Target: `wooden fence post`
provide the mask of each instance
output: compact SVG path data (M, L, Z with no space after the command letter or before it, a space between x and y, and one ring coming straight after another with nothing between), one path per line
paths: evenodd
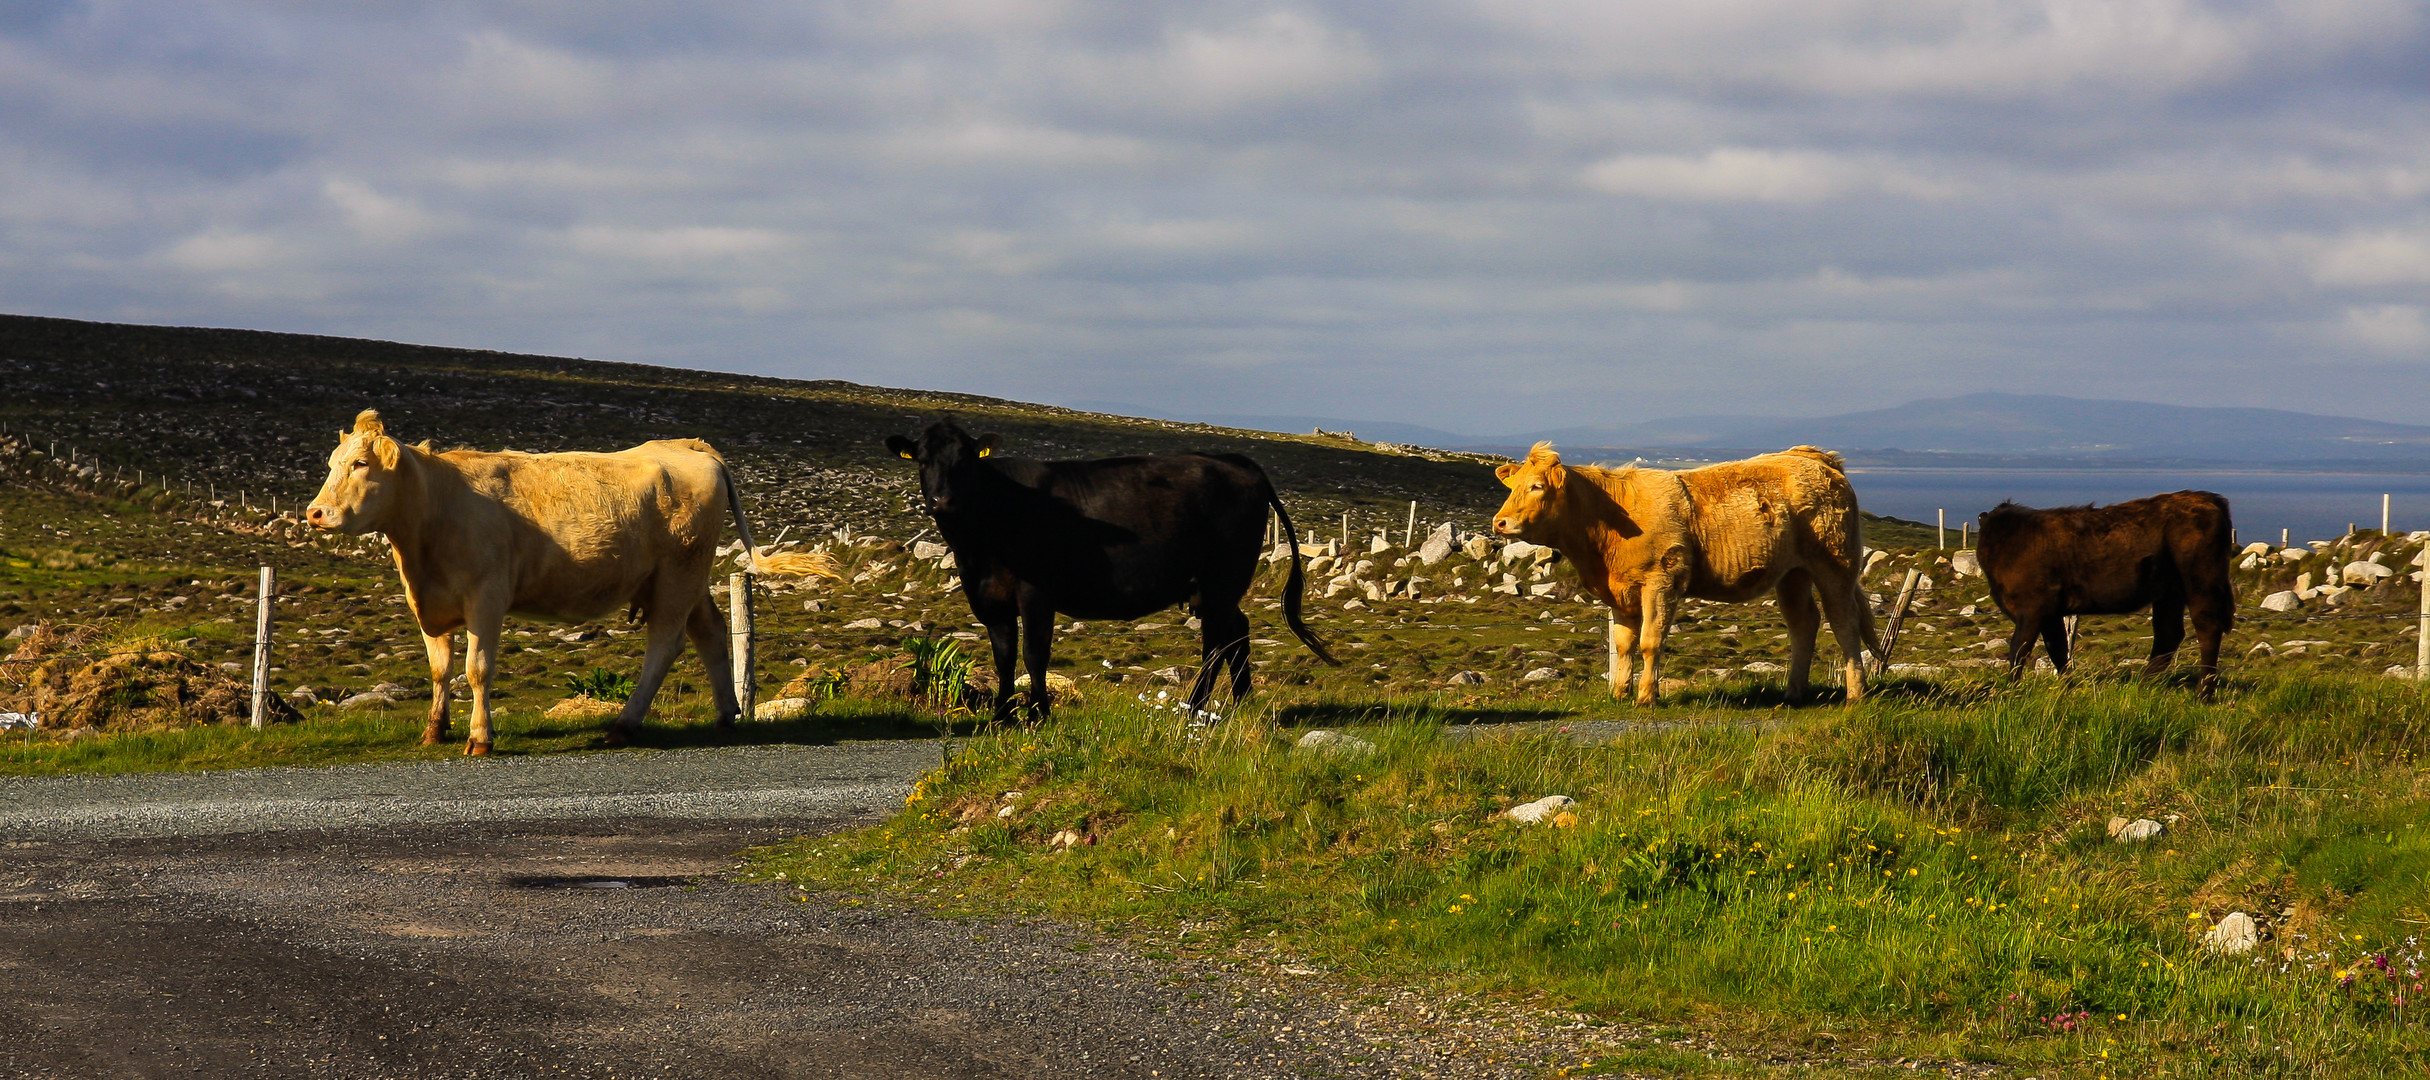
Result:
M1403 549L1409 549L1413 543L1415 520L1418 505L1416 500L1412 500L1409 507L1408 516L1404 531Z
M1887 672L1904 617L1916 589L1921 573L1919 569L1910 568L1906 573L1881 636L1883 649L1877 665L1876 678Z
M2380 532L2384 538L2389 531L2390 525L2390 497L2389 493L2383 493L2382 500Z
M268 718L268 674L273 623L272 614L275 591L274 569L266 565L259 568L258 608L252 674L252 687L250 727L257 730L264 727Z
M1340 541L1342 553L1346 555L1352 551L1351 543L1350 520L1351 515L1349 511L1344 511L1341 521Z
M741 719L747 721L755 719L755 676L753 660L753 625L749 574L739 571L730 575L729 614L732 660L732 676Z
M2415 563L2422 567L2422 582L2419 619L2417 625L2417 639L2416 662L2413 673L2416 683L2430 680L2430 546L2425 546L2423 555L2417 556Z
M1936 550L1946 549L1945 537L1946 513L1945 508L1936 509Z

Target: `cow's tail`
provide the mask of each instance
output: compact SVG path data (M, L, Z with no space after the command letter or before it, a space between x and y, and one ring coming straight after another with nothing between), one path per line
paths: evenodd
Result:
M737 486L730 470L721 459L719 463L720 478L740 541L739 560L746 573L763 576L821 576L841 579L841 568L831 556L821 551L799 552L781 552L758 548L752 540Z
M1278 494L1268 480L1266 494L1268 502L1278 519L1282 536L1289 555L1289 569L1281 600L1286 623L1298 638L1324 663L1338 667L1340 663L1304 623L1301 614L1305 580L1296 533Z

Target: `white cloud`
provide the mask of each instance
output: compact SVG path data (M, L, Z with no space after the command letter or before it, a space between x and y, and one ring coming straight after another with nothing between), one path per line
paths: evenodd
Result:
M344 215L350 228L365 239L375 242L392 243L411 239L425 233L435 225L435 218L413 202L384 195L366 184L342 178L331 178L324 183L323 193Z
M2335 286L2371 286L2430 283L2430 231L2415 230L2389 231L2344 237L2329 244L2315 257L2313 275L2321 284Z
M567 230L566 241L570 249L585 255L638 262L679 263L729 259L778 252L790 246L788 237L768 229L703 226L649 229L586 225Z
M2421 305L2388 304L2348 307L2338 328L2343 336L2367 348L2380 353L2417 359L2430 359L2430 318L2425 318L2425 310Z
M1883 165L1812 152L1723 147L1695 157L1676 155L1622 155L1601 160L1584 169L1582 183L1607 194L1696 201L1810 203L1862 191L1922 198L1946 198L1955 194L1955 187Z

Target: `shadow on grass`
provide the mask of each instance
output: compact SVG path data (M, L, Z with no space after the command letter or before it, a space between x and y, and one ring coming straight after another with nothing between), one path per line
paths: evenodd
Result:
M1367 725L1391 722L1436 722L1446 725L1543 722L1571 718L1577 711L1556 704L1485 706L1448 705L1424 699L1347 702L1312 702L1284 705L1277 710L1276 722L1285 727Z
M808 716L796 720L740 722L732 730L720 730L708 719L646 720L627 745L636 749L686 749L766 745L829 745L849 741L891 741L973 737L990 724L986 714L967 714L945 717L900 701L838 699L824 703ZM608 723L596 720L541 720L523 727L516 733L533 744L527 747L499 746L499 753L550 753L570 742L589 748L607 748Z

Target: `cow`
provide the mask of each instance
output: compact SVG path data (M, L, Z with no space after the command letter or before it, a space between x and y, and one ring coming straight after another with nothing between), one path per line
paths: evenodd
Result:
M1221 670L1228 667L1235 701L1249 692L1249 624L1239 605L1258 570L1269 508L1279 518L1282 536L1295 535L1286 510L1261 467L1243 455L1198 453L1068 461L1044 461L998 456L996 434L973 438L949 418L929 425L917 439L890 435L886 448L917 465L923 503L955 557L974 616L988 628L997 678L994 716L999 722L1012 716L1015 650L1021 648L1030 680L1030 713L1042 718L1050 708L1045 686L1056 613L1090 619L1135 619L1178 604L1186 605L1201 623L1201 668L1186 701L1192 710L1203 710ZM1281 599L1285 621L1303 644L1328 665L1338 663L1301 619L1304 574L1297 546L1289 543L1289 568Z
M1978 557L1994 603L2015 623L2007 651L2012 677L2020 676L2040 636L2055 669L2064 674L2070 662L2064 617L2085 614L2127 614L2149 607L2153 614L2153 646L2144 674L2154 676L2168 667L2184 637L2184 615L2190 610L2200 651L2199 694L2207 701L2215 691L2220 643L2234 623L2234 598L2229 566L2233 528L2227 499L2210 491L2184 490L2110 505L2036 509L2005 502L1979 516Z
M639 725L688 634L709 671L719 728L729 728L739 714L722 617L709 592L722 509L734 517L746 570L754 573L838 576L833 561L822 553L772 553L753 547L738 494L722 457L706 443L691 439L655 441L612 453L437 452L390 437L376 410L363 410L330 457L328 478L304 514L311 526L350 534L381 533L387 538L428 655L433 700L422 743L434 746L447 736L452 634L462 628L471 705L466 755L486 755L492 748L489 683L504 616L510 613L579 623L623 608L647 622L647 645L642 672L605 741L622 746Z
M1538 442L1524 460L1499 466L1495 474L1511 491L1492 521L1496 533L1552 547L1576 567L1582 585L1612 610L1610 691L1615 699L1627 696L1634 648L1644 663L1634 692L1637 705L1651 707L1657 700L1661 644L1682 597L1740 603L1773 593L1790 630L1789 701L1804 701L1817 632L1816 595L1842 650L1847 701L1854 702L1864 694L1860 646L1882 653L1870 612L1859 591L1861 518L1839 455L1809 446L1685 471L1564 465L1549 443Z

